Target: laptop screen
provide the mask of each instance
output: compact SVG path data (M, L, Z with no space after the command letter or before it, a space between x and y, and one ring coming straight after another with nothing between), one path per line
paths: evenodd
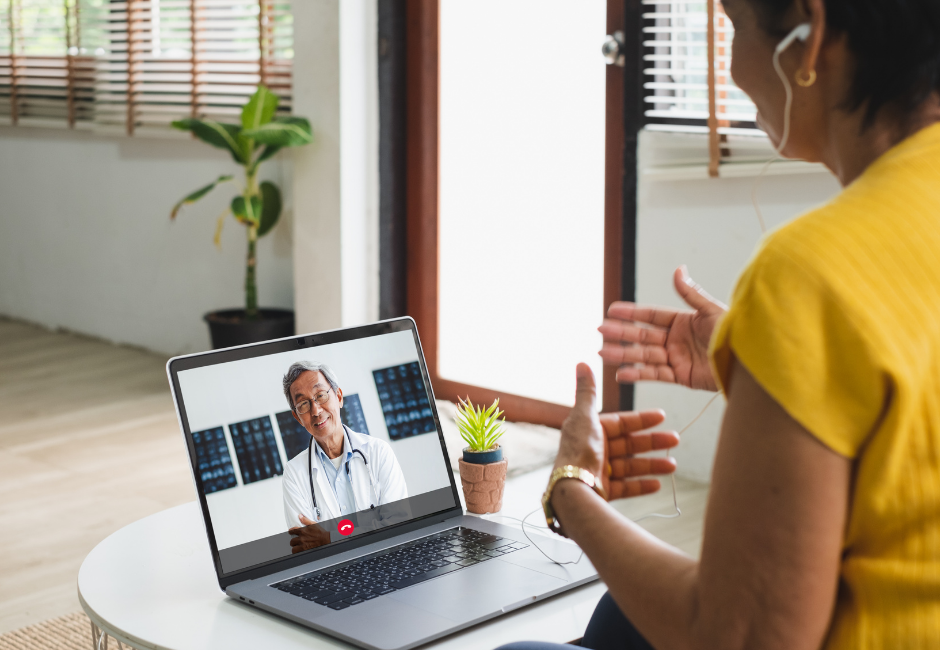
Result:
M300 553L313 553L380 530L457 507L436 411L411 320L397 321L401 330L360 328L315 337L323 341L310 345L305 338L181 359L201 359L204 365L179 369L170 364L176 380L178 405L199 491L218 553L221 576ZM360 336L344 337L343 332L358 332Z

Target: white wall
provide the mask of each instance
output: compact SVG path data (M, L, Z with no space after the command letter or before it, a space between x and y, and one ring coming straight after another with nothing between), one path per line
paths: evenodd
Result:
M109 136L67 130L0 127L0 314L172 354L208 349L208 330L201 318L206 311L243 305L245 232L234 220L227 222L220 252L212 244L215 221L233 196L233 186L220 188L193 206L187 206L176 223L168 221L169 210L178 199L224 173L238 172L227 154L184 136L161 138ZM285 200L284 222L258 244L259 299L262 306L296 308L300 332L328 329L378 319L378 209L377 0L305 0L295 3L294 113L311 119L315 143L283 153L267 164L261 175L280 184Z
M686 264L693 278L717 298L725 302L729 300L736 280L756 247L762 232L750 197L759 166L722 167L723 178L709 179L702 165L662 166L664 149L672 143L681 147L698 146L706 152L702 138L642 132L640 144L639 222L638 226L637 297L640 302L676 307L685 307L672 288L672 272L681 264ZM840 190L837 180L821 167L786 162L776 164L760 183L759 203L769 227L774 227L826 201ZM675 454L679 474L697 480L709 481L725 398L719 397L704 416L685 434ZM712 394L663 384L643 383L637 386L636 402L637 408L663 408L667 414L665 427L678 430L690 422L711 398Z
M213 246L214 222L237 191L235 184L221 186L197 204L185 207L175 223L169 220L170 209L180 198L225 173L237 173L238 169L226 153L182 135L177 138L113 137L66 130L0 127L0 196L4 200L0 222L0 314L68 329L169 354L209 349L208 329L200 317L209 310L243 306L245 231L235 220L227 221L220 251ZM283 222L259 243L258 260L259 296L262 306L291 307L293 303L290 168L289 159L279 155L263 169L262 176L279 184L286 195Z
M303 360L325 363L333 369L344 394L357 394L371 435L390 443L404 475L410 497L449 485L445 458L437 435L430 433L395 441L390 440L372 371L418 360L418 355L412 332L398 332L381 336L194 369L179 373L180 385L191 432L223 426L236 472L237 486L208 495L207 499L218 545L225 548L286 531L280 476L243 485L237 466L237 459L228 429L228 425L268 415L277 440L279 431L275 414L288 408L280 380L292 362ZM282 463L288 460L279 447Z

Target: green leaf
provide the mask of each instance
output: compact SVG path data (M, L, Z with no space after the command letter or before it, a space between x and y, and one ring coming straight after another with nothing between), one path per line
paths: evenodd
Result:
M243 196L236 196L231 203L231 211L239 221L248 225L258 225L260 221L262 210L262 198L253 195L247 204Z
M260 184L260 189L262 197L262 203L260 223L257 234L259 238L265 235L277 224L281 212L282 206L281 195L277 186L270 182L266 181Z
M251 161L252 154L256 146L252 139L244 135L245 131L240 131L236 140L240 151L241 158L246 161ZM256 167L256 165L252 165L252 167Z
M244 131L244 135L262 144L284 147L298 146L308 144L313 140L311 128L308 119L297 117L282 117L260 127Z
M236 125L224 124L211 120L202 120L191 118L172 122L172 126L178 129L191 132L201 140L216 147L228 150L238 164L243 164L247 162L242 147L239 146L238 139L241 128Z
M254 166L256 167L262 162L274 156L282 147L275 145L266 145L259 156L255 159Z
M248 130L256 129L270 122L276 111L279 101L278 97L263 85L259 85L256 91L249 100L247 104L243 107L241 115L241 121L243 129Z
M232 175L223 175L208 185L190 194L177 203L173 208L170 215L171 219L175 219L179 211L184 204L193 204L207 194L219 184L225 182L232 180Z

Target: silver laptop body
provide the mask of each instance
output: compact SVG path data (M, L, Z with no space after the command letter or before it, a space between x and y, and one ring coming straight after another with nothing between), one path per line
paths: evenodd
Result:
M312 334L170 359L167 370L220 585L227 595L241 603L267 611L361 647L386 650L412 648L598 579L596 572L585 556L576 564L557 565L546 558L519 529L463 513L414 320L402 318L359 327ZM385 369L382 352L371 365L368 353L348 375L373 378L356 385L355 403L347 398L343 419L403 451L421 443L435 463L441 463L441 484L396 504L356 512L360 533L337 537L338 523L323 522L332 531L330 544L291 555L286 531L275 531L272 511L280 510L276 488L305 432L292 429L286 401L280 406L273 402L272 373L292 359L353 358L363 349L382 349L374 337L384 337L407 355L409 340L414 341L414 359ZM428 548L444 567L393 583L399 587L327 604L297 594L300 588L325 576L375 574L369 567L386 565L395 554L404 556ZM414 372L413 386L424 388L408 400L420 403L404 415L400 392L387 378ZM435 549L458 548L467 539L486 543L488 550L454 564ZM541 535L534 536L540 547L552 557L572 557L572 545ZM387 524L370 523L384 508L403 506L410 515ZM234 393L254 380L265 382L242 397ZM404 472L409 485L425 479L413 470ZM257 417L247 419L247 404L255 400ZM194 378L220 378L217 392L209 379L200 384ZM250 539L256 519L259 539Z

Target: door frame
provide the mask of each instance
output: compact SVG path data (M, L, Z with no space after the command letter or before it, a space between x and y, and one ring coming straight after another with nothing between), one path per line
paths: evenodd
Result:
M405 142L404 169L405 205L403 219L405 225L406 311L416 321L436 397L453 401L468 397L478 403L489 403L498 398L508 420L560 427L571 407L445 379L439 375L439 218L440 0L404 0L405 32ZM627 48L625 67L609 65L606 72L604 251L604 304L598 306L598 323L612 301L635 299L636 255L636 137L639 121L628 122L625 107L636 105L635 117L642 115L642 104L635 102L636 76L642 74L640 57L633 57ZM622 0L607 0L607 33L624 32L626 48L641 47L639 24L641 12L639 4ZM615 379L615 368L609 367L603 371L604 411L629 410L633 402L632 386L619 386ZM599 58L603 35L598 35ZM626 22L635 19L633 30Z

